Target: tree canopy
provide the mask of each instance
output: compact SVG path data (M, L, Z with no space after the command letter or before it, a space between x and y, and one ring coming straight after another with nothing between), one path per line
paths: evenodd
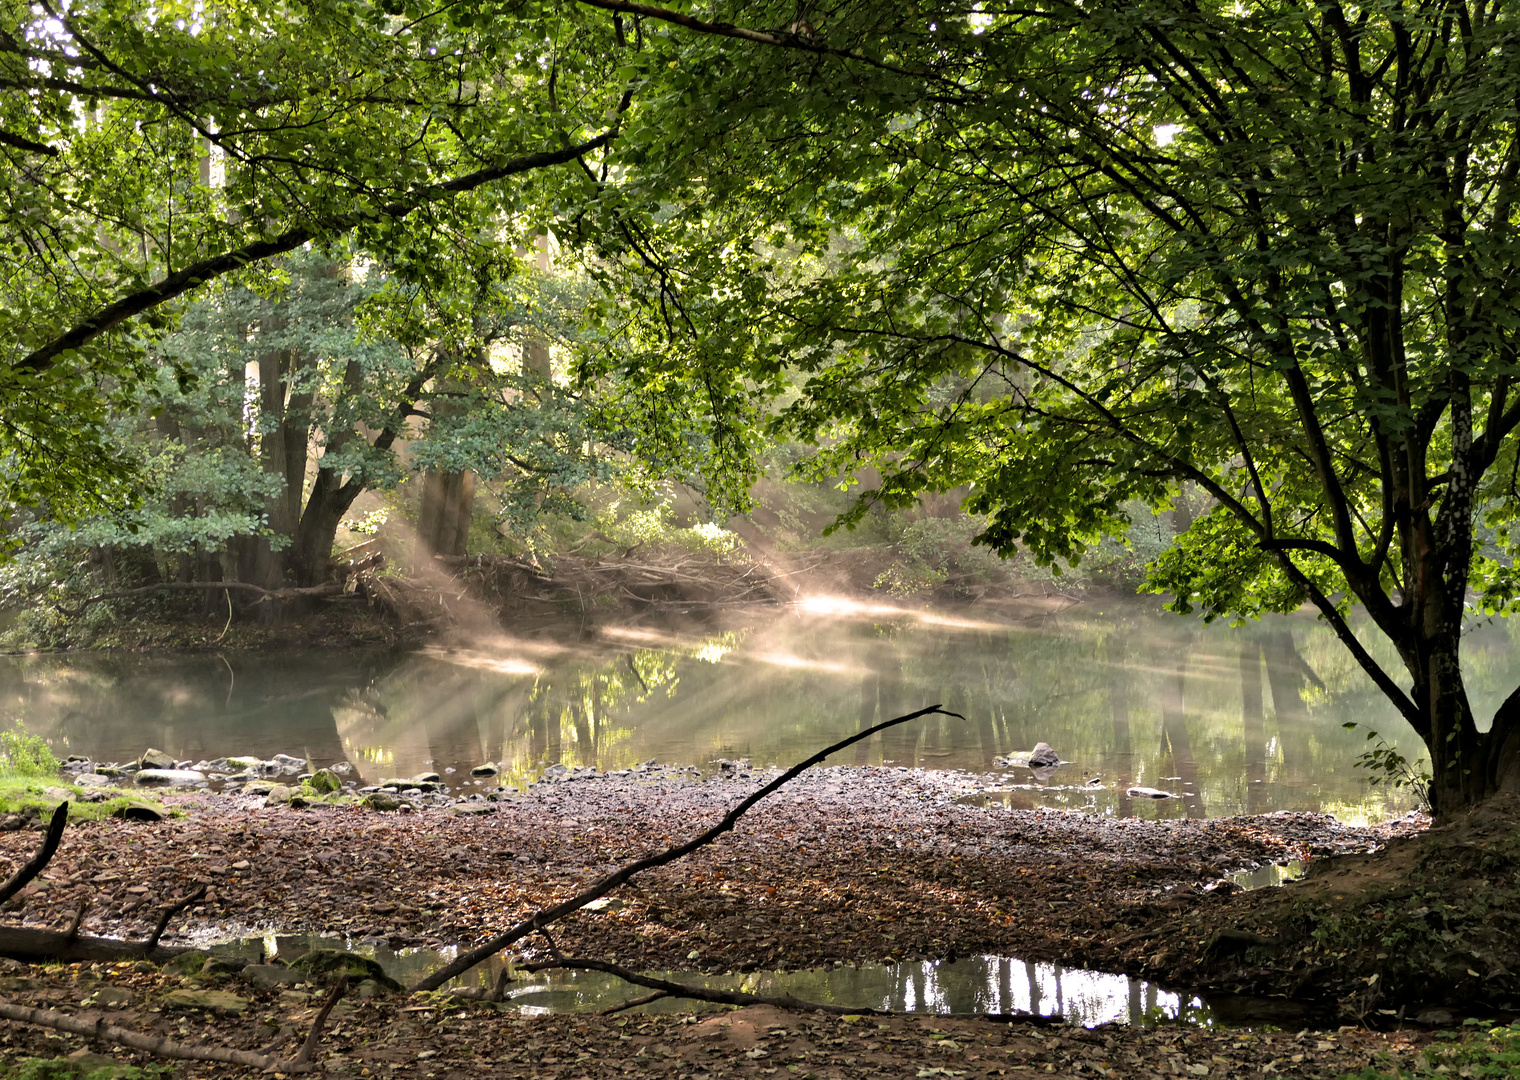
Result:
M1520 57L1513 11L1481 0L1386 5L1141 2L720 4L671 10L619 0L533 4L235 6L225 9L15 6L0 59L7 180L5 439L14 493L98 491L90 476L50 473L36 447L88 448L104 395L134 375L142 338L194 283L345 232L422 283L458 252L552 220L605 289L580 378L621 380L620 417L644 458L670 469L706 468L714 494L740 503L753 446L773 434L811 439L820 476L875 463L883 480L859 505L966 487L992 547L1062 561L1127 528L1133 499L1163 508L1187 484L1213 502L1152 574L1179 609L1243 617L1313 603L1432 750L1438 810L1470 803L1520 780L1520 700L1480 731L1461 682L1460 639L1466 604L1507 612L1520 596L1511 567L1517 448L1515 199ZM1357 604L1399 653L1403 678L1379 666L1347 622ZM39 405L43 394L68 394L67 425Z

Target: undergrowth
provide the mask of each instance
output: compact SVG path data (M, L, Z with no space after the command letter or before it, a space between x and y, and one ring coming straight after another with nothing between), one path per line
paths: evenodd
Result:
M140 1068L122 1063L104 1064L94 1061L63 1058L34 1058L23 1059L8 1067L0 1066L0 1080L166 1080L173 1076L173 1069L165 1064Z
M1496 1026L1484 1032L1441 1032L1407 1068L1386 1061L1365 1067L1361 1072L1344 1074L1339 1080L1434 1080L1438 1077L1520 1077L1520 1025Z

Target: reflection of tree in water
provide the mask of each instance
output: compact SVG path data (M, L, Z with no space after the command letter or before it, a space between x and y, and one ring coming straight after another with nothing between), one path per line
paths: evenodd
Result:
M1206 815L1199 784L1197 767L1188 733L1184 689L1188 649L1178 649L1172 663L1164 669L1161 681L1160 705L1162 717L1162 758L1168 777L1178 778L1186 816L1191 819L1203 819Z

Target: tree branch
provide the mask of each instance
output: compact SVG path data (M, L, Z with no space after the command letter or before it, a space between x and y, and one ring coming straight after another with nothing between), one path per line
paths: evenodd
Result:
M322 236L346 233L364 222L388 219L400 220L418 208L513 175L575 161L578 157L610 143L618 133L615 127L586 142L563 149L530 154L424 189L411 199L394 201L374 210L338 215L324 222L298 226L272 238L252 242L234 250L193 263L100 309L94 316L44 344L13 365L15 369L39 374L52 368L64 352L77 349L107 331L206 282L254 262L284 254Z
M938 714L965 720L964 716L936 705L885 721L829 746L797 764L740 802L714 826L691 840L625 865L576 895L550 908L541 909L509 930L497 935L414 984L409 990L413 993L434 990L498 952L610 892L644 871L671 863L710 843L732 828L747 811L785 784L832 754L886 729L927 715Z
M0 887L0 903L8 900L34 879L48 864L57 852L68 818L69 802L62 802L55 810L51 819L42 845L33 857Z

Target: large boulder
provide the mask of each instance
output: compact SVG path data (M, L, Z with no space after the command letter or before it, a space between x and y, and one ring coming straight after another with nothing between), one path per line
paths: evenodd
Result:
M265 990L291 986L307 981L305 975L288 967L269 964L251 964L242 968L237 976L258 989Z
M339 950L318 948L311 950L291 962L290 968L306 977L306 981L316 984L336 982L339 977L347 975L351 982L370 980L380 983L389 989L399 991L401 987L399 983L387 976L379 963L373 959L360 954Z

